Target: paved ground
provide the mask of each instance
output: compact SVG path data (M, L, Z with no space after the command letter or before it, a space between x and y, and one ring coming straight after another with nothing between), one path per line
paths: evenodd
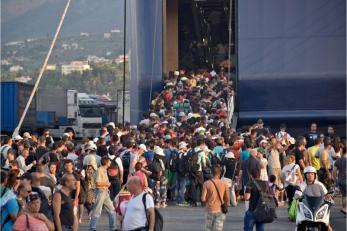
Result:
M204 229L205 220L204 222L204 208L180 207L170 206L165 209L161 209L164 219L164 231L176 231L180 230L199 231L205 230ZM243 228L244 205L239 203L238 207L230 208L224 227L224 230L242 230ZM290 231L295 230L295 224L289 221L287 217L287 208L279 208L277 211L278 219L273 223L265 225L265 230L270 231ZM346 219L344 215L339 212L339 207L334 205L331 215L331 223L335 231L341 231L346 230ZM96 230L108 230L108 219L107 214L103 213ZM82 223L80 226L79 230L88 230L88 226L89 222L86 216Z

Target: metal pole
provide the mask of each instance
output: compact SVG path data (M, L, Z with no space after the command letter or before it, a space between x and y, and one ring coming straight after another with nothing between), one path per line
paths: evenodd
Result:
M123 98L122 115L122 119L123 127L125 124L125 97L126 79L125 73L126 69L126 49L126 0L124 0L124 27L123 32L124 30L123 41L123 76Z
M28 110L35 94L39 85L40 81L42 77L51 54L58 36L68 10L71 0L67 0L64 11L62 15L57 28L50 47L40 71L39 75L36 81L33 89L30 96L22 115L16 128L14 131L12 136L14 137L18 135L20 129L25 117Z
M230 75L231 59L231 40L232 30L231 26L232 20L232 1L234 0L230 0L229 15L229 29L228 27L229 33L229 38L228 45L229 43L228 50L228 56L229 60L228 67L228 82L230 79Z

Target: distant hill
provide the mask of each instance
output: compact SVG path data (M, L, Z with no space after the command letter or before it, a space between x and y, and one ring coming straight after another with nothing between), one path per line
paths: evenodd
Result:
M20 40L27 38L36 38L52 36L56 29L59 20L63 11L66 1L62 0L1 0L1 35L2 42L6 42ZM95 33L101 33L109 31L112 29L119 29L123 32L123 19L124 15L123 8L124 0L72 0L71 6L67 15L61 32L61 36L71 36L78 35L82 32Z

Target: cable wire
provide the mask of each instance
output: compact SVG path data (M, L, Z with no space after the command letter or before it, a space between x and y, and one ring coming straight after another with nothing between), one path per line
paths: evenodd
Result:
M31 103L36 92L42 77L47 65L49 59L56 42L57 38L59 34L69 7L71 2L71 0L67 0L65 7L54 36L52 42L45 59L40 71L37 79L28 101L17 126L13 133L12 137L14 137L18 135L23 122Z

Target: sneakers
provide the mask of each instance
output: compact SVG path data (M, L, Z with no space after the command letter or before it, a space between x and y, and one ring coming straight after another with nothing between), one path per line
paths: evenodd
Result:
M158 203L156 203L155 206L155 208L160 208L160 204Z
M189 207L190 206L189 203L185 202L181 202L183 203L177 203L176 205L180 207Z
M167 204L165 202L161 204L161 208L166 208L167 206Z

